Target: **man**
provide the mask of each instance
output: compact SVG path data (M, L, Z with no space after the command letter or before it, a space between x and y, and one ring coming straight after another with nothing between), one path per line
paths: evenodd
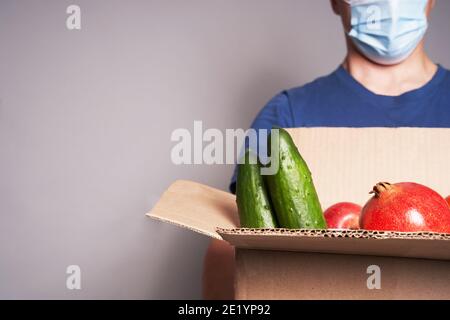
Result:
M347 48L347 55L342 65L330 75L318 79L304 86L285 91L273 98L262 110L252 124L253 129L270 129L274 126L289 127L450 127L450 72L432 62L424 50L424 38L428 25L428 18L436 0L332 0L331 4L334 12L341 17L346 36ZM224 242L212 241L205 258L204 281L204 297L208 299L228 299L233 297L234 249ZM235 175L230 186L230 191L235 192Z

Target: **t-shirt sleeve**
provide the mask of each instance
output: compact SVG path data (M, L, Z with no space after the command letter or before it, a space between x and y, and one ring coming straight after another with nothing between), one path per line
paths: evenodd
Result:
M283 128L288 128L293 127L294 120L290 106L288 97L286 92L284 92L279 94L270 100L266 105L259 113L253 122L250 128L257 130L263 129L270 130L275 126ZM231 193L235 194L236 190L237 167L235 167L234 171L229 188Z

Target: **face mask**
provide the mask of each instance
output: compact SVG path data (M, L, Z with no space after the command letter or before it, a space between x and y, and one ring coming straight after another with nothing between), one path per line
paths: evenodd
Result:
M428 27L427 19L425 11L428 0L345 0L351 7L351 29L348 35L361 53L374 62L385 65L389 65L396 64L403 61L409 57L416 48L422 39Z

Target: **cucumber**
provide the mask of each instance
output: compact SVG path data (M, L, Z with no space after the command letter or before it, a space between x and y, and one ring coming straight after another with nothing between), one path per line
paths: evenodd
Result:
M261 166L258 160L258 157L249 150L245 152L243 163L238 165L238 171L236 189L236 197L241 227L246 228L276 228L277 224L263 178L260 172Z
M279 141L275 141L279 146L279 168L276 174L265 176L272 204L276 214L277 220L281 228L296 229L326 229L327 227L319 199L312 180L311 173L306 163L300 154L290 135L286 130L279 128L274 128L279 130ZM271 147L272 140L270 135L268 141L268 150L272 150Z

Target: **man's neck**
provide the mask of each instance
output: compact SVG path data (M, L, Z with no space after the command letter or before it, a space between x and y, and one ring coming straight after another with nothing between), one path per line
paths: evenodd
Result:
M360 54L355 48L349 47L349 52L343 65L346 70L360 83L369 90L379 95L396 96L422 87L431 80L437 71L437 67L424 52L423 44L420 44L409 58L398 64L390 66L380 65L372 62Z

